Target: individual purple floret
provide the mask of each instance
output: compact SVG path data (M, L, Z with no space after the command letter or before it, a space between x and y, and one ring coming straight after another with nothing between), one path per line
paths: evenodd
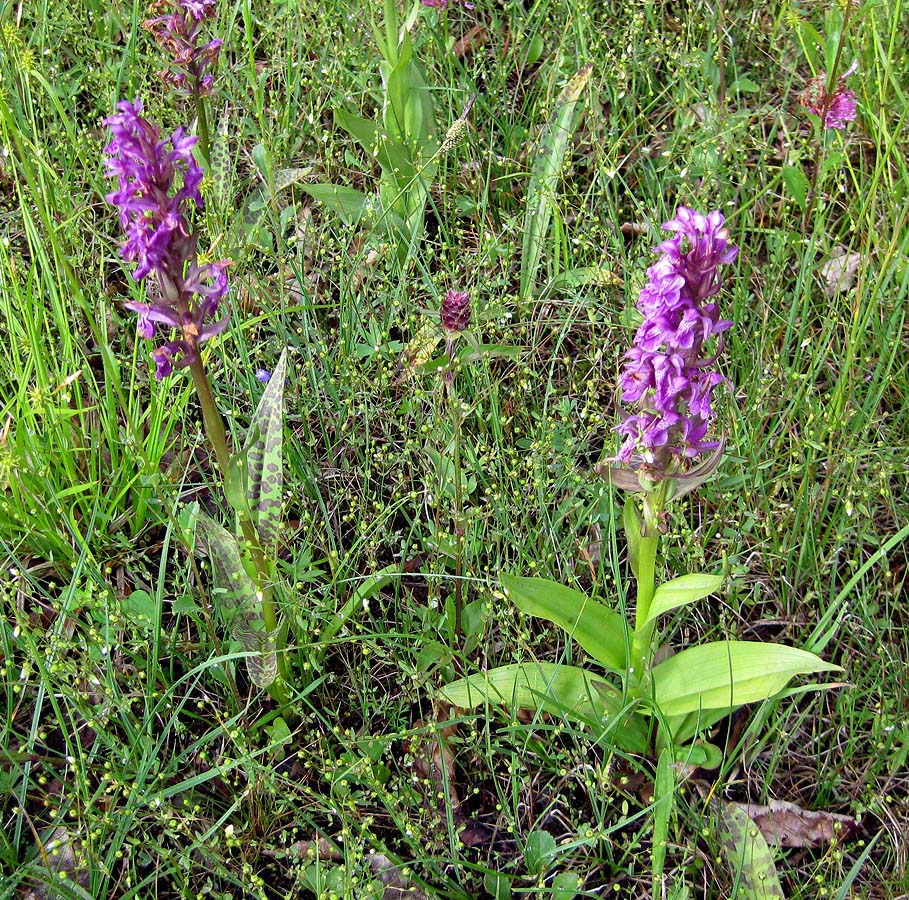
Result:
M827 73L822 73L809 81L800 98L803 105L811 113L820 117L823 127L828 130L843 130L848 122L852 121L856 118L857 100L855 93L846 87L845 79L857 70L857 62L854 62L837 80L837 84L831 93L827 91Z
M160 14L145 21L142 26L151 33L161 48L172 55L172 69L159 71L159 77L180 93L203 96L210 94L214 76L205 71L215 65L223 41L215 39L205 43L200 43L203 20L215 16L215 0L158 0L152 6L152 11Z
M709 301L721 289L720 267L733 261L738 251L729 245L722 214L717 210L705 216L680 205L674 217L662 227L676 234L655 248L661 257L647 270L648 281L640 292L637 307L645 319L637 331L620 379L622 402L636 407L616 429L625 439L616 458L622 462L644 467L658 479L676 470L682 461L718 447L718 442L706 439L712 414L711 393L725 378L709 369L716 357L704 358L705 341L729 328L733 323L720 319L717 303Z
M159 127L142 117L142 101L120 101L117 114L104 120L113 138L105 149L107 176L117 178L117 189L105 197L118 208L126 239L119 252L126 260L137 263L131 275L137 282L154 271L158 296L150 303L131 302L124 305L139 315L137 330L142 338L153 339L158 325L181 331L183 338L166 343L154 353L159 379L169 375L173 368L191 365L198 357L198 345L227 328L227 318L214 319L227 290L226 260L200 265L196 261L196 237L191 234L186 217L188 205L203 206L199 190L202 173L191 152L197 139L178 129L169 138L161 140Z

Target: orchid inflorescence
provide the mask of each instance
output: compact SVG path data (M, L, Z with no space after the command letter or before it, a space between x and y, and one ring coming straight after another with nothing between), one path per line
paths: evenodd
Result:
M201 42L202 22L215 16L215 0L157 0L152 9L159 14L145 21L142 26L151 33L161 48L172 53L172 69L160 71L159 75L166 83L182 93L203 96L209 95L214 77L207 70L215 64L223 42L219 39Z
M199 190L203 174L192 152L197 139L178 127L169 138L161 140L159 128L142 116L142 100L119 102L118 113L104 120L113 137L105 150L108 176L117 178L117 189L105 198L119 209L121 225L128 236L119 253L127 260L137 263L131 275L137 282L154 272L159 295L155 302L126 302L125 307L139 314L138 332L143 338L153 339L158 324L179 330L183 335L160 346L154 353L157 378L167 377L173 369L191 365L198 356L199 344L227 328L227 318L215 318L227 290L227 259L199 266L196 257L196 237L190 230L186 215L193 204L200 210L204 205Z
M640 292L637 306L644 319L637 331L620 380L622 402L636 407L616 429L625 438L616 460L645 469L656 480L675 470L686 460L718 447L718 442L706 439L712 414L711 392L726 379L710 368L717 355L705 357L704 344L730 327L732 322L720 318L717 304L711 301L721 287L720 267L733 261L738 251L729 245L722 214L716 210L705 216L680 205L675 216L662 227L676 234L656 247L662 257L647 271L648 281Z

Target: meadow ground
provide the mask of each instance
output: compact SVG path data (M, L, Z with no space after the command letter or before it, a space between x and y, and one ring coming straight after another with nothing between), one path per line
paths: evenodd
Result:
M230 257L230 327L204 351L216 399L238 437L263 387L255 376L291 348L285 402L285 516L277 566L291 587L279 600L290 638L292 709L279 719L272 698L252 685L181 536L188 503L216 512L221 497L187 373L155 381L149 349L122 303L146 297L120 258L117 213L105 201L103 120L121 99L140 96L165 131L194 123L193 105L157 79L163 53L140 24L150 13L139 1L0 2L0 586L0 897L648 897L751 897L722 856L707 796L760 804L773 800L861 820L843 839L772 851L789 898L909 896L909 622L905 603L909 412L907 371L909 20L900 0L828 8L825 4L478 0L437 10L414 6L413 49L432 93L441 136L470 107L466 135L437 158L420 242L401 253L373 229L343 221L302 187L328 181L374 193L379 169L333 118L335 108L375 117L383 95L373 28L383 8L365 0L219 0L209 31L223 39L209 109L219 162L202 187L207 209L196 218L203 258ZM585 656L561 631L518 613L499 589L500 572L545 576L624 604L621 499L591 468L618 448L616 379L635 324L632 311L661 228L679 204L723 211L739 256L724 279L722 315L734 321L720 366L731 383L719 415L727 452L715 476L670 509L665 572L726 571L720 595L667 617L664 635L675 646L726 636L812 646L845 669L841 685L749 706L712 730L724 760L678 788L661 882L653 889L653 762L609 747L561 716L452 711L437 695L441 684L480 668L528 659L570 662ZM530 173L565 84L587 63L593 68L580 97L532 284L521 284ZM456 380L464 414L455 422L439 366L400 363L451 288L469 292L473 338L494 350L461 355ZM832 49L858 99L857 120L825 133L798 98L824 57ZM456 580L466 605L462 635L453 627ZM457 429L460 478L450 463Z

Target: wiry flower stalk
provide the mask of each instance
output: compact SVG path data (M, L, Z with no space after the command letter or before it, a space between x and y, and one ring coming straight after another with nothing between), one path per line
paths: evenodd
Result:
M707 437L712 414L711 396L715 387L727 379L710 369L717 356L705 356L705 343L730 327L732 322L720 319L718 305L710 299L721 289L720 267L733 261L738 251L729 246L721 212L715 211L706 216L680 206L674 217L662 227L677 234L655 248L662 256L648 271L648 281L640 293L637 306L645 319L637 331L620 380L622 401L635 407L617 429L625 438L616 460L631 464L656 482L683 469L685 461L718 447L718 442Z

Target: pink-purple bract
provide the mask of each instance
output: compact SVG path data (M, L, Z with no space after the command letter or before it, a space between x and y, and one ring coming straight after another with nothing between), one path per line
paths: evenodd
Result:
M227 327L227 318L214 319L227 289L227 259L200 266L196 260L196 237L191 233L186 217L189 206L203 207L199 188L203 173L191 153L197 139L178 128L169 138L161 139L159 127L143 117L141 100L118 102L116 114L104 120L111 132L111 141L105 149L106 176L117 178L117 189L105 196L117 208L126 239L119 252L124 259L136 263L131 276L138 281L154 272L158 294L154 302L124 304L139 315L137 330L142 338L153 339L158 325L180 330L181 336L162 345L154 352L157 378L163 378L174 369L191 365L198 357L198 345Z
M655 248L661 257L647 271L648 280L639 295L637 306L644 318L636 333L620 379L621 400L635 408L616 429L624 438L616 460L643 468L657 480L679 469L685 460L716 448L719 442L706 438L712 416L711 396L715 386L727 380L711 368L717 355L705 358L704 344L733 325L720 317L718 305L712 299L721 287L720 267L733 261L738 251L729 245L723 215L717 210L705 216L681 205L663 228L676 234Z
M819 117L824 128L828 130L844 130L847 123L855 119L857 112L857 99L855 93L846 87L846 78L856 71L858 63L853 63L838 79L833 91L827 91L827 73L822 73L809 81L802 93L800 98L803 105L810 113Z
M449 290L446 294L441 307L441 322L444 329L448 332L461 332L467 329L470 319L470 305L468 293L454 290Z

